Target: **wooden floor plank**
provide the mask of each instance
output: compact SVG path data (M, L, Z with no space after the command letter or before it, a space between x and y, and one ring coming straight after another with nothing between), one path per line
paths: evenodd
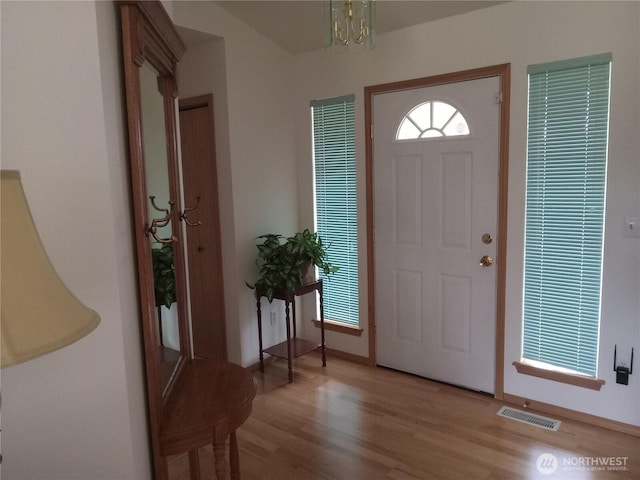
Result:
M332 357L322 369L320 356L314 353L294 360L294 383L287 383L287 362L279 360L268 365L263 374L256 372L259 388L251 416L237 432L242 480L406 480L424 479L505 480L636 480L640 479L640 438L562 418L560 431L552 432L496 416L496 412L503 404L488 396L382 368L373 368ZM188 480L188 459L186 454L169 458L170 480ZM203 479L213 479L213 455L210 447L201 449L200 458ZM541 458L556 458L556 470L551 474L538 464ZM593 466L594 460L612 458L617 468Z

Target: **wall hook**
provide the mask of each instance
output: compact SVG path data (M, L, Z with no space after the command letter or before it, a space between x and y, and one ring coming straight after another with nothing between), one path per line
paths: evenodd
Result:
M199 226L203 223L199 220L195 221L190 221L188 218L188 212L191 212L197 210L199 206L201 197L198 193L198 195L196 195L196 205L193 207L185 207L184 211L183 212L180 216L180 218L184 220L187 225L192 226Z
M157 233L159 228L165 227L170 223L175 202L171 201L168 202L170 207L169 209L163 209L158 207L155 202L155 196L150 196L149 198L154 209L165 214L164 217L152 219L151 226L145 225L146 235L151 234L156 241L163 244L171 243L177 241L177 238L173 234L168 238L160 238Z

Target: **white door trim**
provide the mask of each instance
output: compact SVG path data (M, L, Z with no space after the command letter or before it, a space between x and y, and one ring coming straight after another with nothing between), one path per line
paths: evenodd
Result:
M510 63L493 66L398 82L377 85L365 87L364 95L365 99L366 165L366 206L368 294L369 356L369 364L376 365L375 275L374 237L375 239L373 177L373 126L374 122L373 101L374 95L431 86L490 77L500 77L500 114L498 215L497 258L501 260L497 263L496 310L495 386L494 393L495 398L502 399L504 395L504 362L505 296L506 274L508 162L510 95Z

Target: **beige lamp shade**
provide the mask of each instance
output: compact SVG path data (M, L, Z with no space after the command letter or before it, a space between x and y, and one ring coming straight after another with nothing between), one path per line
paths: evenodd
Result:
M25 197L18 171L1 170L1 202L0 207L1 231L0 256L1 360L1 368L26 361L61 348L83 337L96 328L100 321L98 314L81 303L63 283L52 266L38 234Z

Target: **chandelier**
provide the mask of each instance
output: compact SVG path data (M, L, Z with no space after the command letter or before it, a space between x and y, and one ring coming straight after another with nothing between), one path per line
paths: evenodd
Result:
M375 0L329 0L328 5L329 31L329 38L326 46L331 49L343 47L352 48L373 48L375 44Z

